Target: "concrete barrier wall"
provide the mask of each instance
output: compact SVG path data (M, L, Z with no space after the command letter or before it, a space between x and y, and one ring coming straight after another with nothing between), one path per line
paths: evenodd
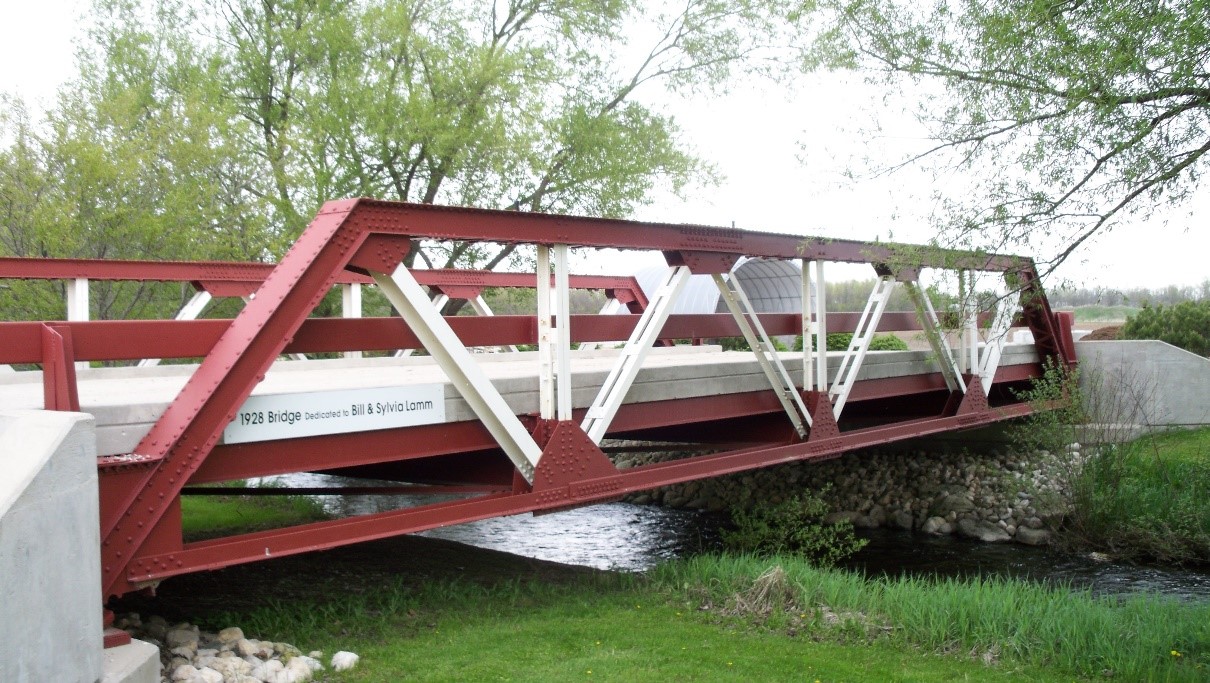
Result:
M1079 341L1076 345L1080 366L1081 389L1095 419L1101 422L1156 428L1192 427L1210 424L1210 360L1160 341L1148 340L1125 341Z
M7 683L93 683L102 677L102 629L96 453L93 417L84 414L36 411L0 412L0 633L0 681Z

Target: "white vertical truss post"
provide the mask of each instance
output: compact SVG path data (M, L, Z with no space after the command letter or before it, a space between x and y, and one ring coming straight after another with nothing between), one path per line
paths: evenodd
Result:
M968 283L966 291L964 330L965 343L964 352L967 356L965 364L970 373L975 374L980 364L978 349L979 342L978 327L978 303L975 285L975 273L971 271L966 271Z
M554 355L556 378L557 419L561 421L571 420L572 416L572 397L570 355L571 351L570 310L569 248L567 244L558 244L553 247L555 274L555 342Z
M537 245L536 250L537 257L536 278L536 306L539 373L539 412L542 419L551 420L555 415L555 365L553 352L554 332L552 323L550 254L551 248L547 245Z
M966 385L961 380L961 371L942 331L938 317L927 294L914 282L905 282L904 286L915 307L922 329L936 359L949 391L966 391Z
M804 390L811 390L814 384L812 339L815 327L814 319L815 313L815 307L811 294L811 280L810 269L813 262L803 259L800 261L801 287L801 304L802 365L802 386Z
M618 359L587 412L581 427L594 442L599 444L638 373L646 356L657 337L691 273L687 266L677 266L669 269L661 283L656 289L630 337L623 348Z
M527 481L532 483L542 451L474 360L473 356L453 331L420 285L402 264L391 276L380 273L371 273L376 283L429 353L450 379L452 383Z
M479 295L471 299L467 301L478 316L493 316L494 313L481 295ZM506 345L498 347L501 351L519 352L515 345Z
M834 415L839 418L851 390L855 383L865 356L890 297L897 283L892 277L882 276L876 282L854 332L851 342L838 369L836 380L829 393L832 400Z
M1005 293L999 293L996 311L978 368L978 373L985 393L989 390L993 382L1012 323L1021 309L1019 298Z
M722 297L770 384L800 438L807 438L806 426L812 425L810 415L786 369L777 355L773 344L752 306L738 279L720 274L711 275Z
M816 351L816 390L820 392L828 392L827 319L826 286L823 261L815 261L815 321L811 341ZM804 339L804 346L808 341Z
M618 299L609 298L599 311L597 315L616 315L624 306ZM593 350L597 349L601 347L601 342L581 342L578 349L582 351Z
M176 320L196 320L199 316L204 308L212 299L212 295L208 292L204 290L199 290L191 297L190 301L186 303L174 318ZM143 359L137 365L137 367L151 367L158 366L162 359L154 358L152 359Z
M76 278L66 281L66 316L68 321L88 321L90 316L89 303L89 280L85 278ZM74 364L77 370L89 369L90 364L85 361L78 361Z
M348 319L356 319L362 317L362 289L359 283L341 284L342 308L342 317ZM345 358L362 358L362 351L347 351L343 354Z
M449 296L441 292L439 295L431 300L431 307L440 314L440 311L449 300ZM402 349L396 351L393 355L393 357L397 358L410 357L415 351L415 349Z
M537 282L539 360L540 364L539 380L540 412L544 419L570 420L572 411L571 396L569 290L568 246L560 244L552 246L538 245ZM554 258L554 289L551 288L551 254Z

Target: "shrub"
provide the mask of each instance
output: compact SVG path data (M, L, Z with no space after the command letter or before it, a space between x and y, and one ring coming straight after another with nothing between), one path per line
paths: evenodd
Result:
M1128 318L1122 330L1122 339L1157 339L1202 356L1210 356L1210 298L1195 302L1187 301L1166 307L1162 304L1154 307L1145 304L1137 314Z
M804 492L778 503L760 503L748 509L740 508L730 511L734 528L722 530L722 540L729 550L763 555L792 554L802 555L822 566L830 566L861 549L868 541L855 537L851 523L826 524L822 521L829 507L817 494Z
M893 334L876 335L870 342L869 350L877 351L898 350L908 350L907 343L900 338ZM827 334L827 351L846 351L851 343L853 334L848 332ZM800 334L796 339L794 350L799 351L803 350L803 338Z
M720 338L718 341L724 351L751 351L751 348L744 337L730 337ZM770 337L775 351L787 351L789 348L776 337Z

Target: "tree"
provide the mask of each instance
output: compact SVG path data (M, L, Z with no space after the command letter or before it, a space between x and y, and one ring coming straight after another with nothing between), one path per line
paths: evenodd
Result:
M911 83L921 87L920 120L928 127L934 144L901 165L930 160L966 173L973 185L944 203L945 241L997 250L1024 247L1041 252L1047 272L1127 216L1144 220L1158 207L1185 202L1199 186L1210 145L1210 3L1205 0L1030 0L934 0L928 4L898 0L837 0L828 4L836 19L835 27L814 45L813 60L872 70L887 84Z
M0 251L3 255L93 258L262 260L278 248L259 201L247 192L256 171L229 132L232 118L213 89L215 64L207 53L192 46L177 7L145 18L126 2L107 3L115 22L99 22L80 56L80 77L60 92L57 105L39 122L32 121L19 102L7 100L1 138L13 141L0 152ZM173 315L187 293L177 284L97 282L90 289L95 317L106 318ZM8 298L0 311L7 317L62 317L64 308L62 290L47 283L20 283L22 296ZM19 303L26 309L10 310Z
M96 246L118 242L148 258L188 257L199 228L228 243L232 256L273 259L303 229L323 201L358 195L415 202L623 217L647 201L654 188L712 182L714 170L685 144L673 119L637 98L642 89L721 88L737 69L750 73L769 66L757 58L786 27L787 0L671 0L654 4L632 0L496 0L162 0L95 0L91 40L82 51L80 80L66 88L59 107L23 133L40 157L32 167L64 197L81 195L75 179L61 179L50 167L100 163L100 171L85 184L98 207L64 201L60 208L65 221L91 221L92 249L49 240L48 255L119 255ZM430 266L494 268L515 258L515 246L425 243L408 256ZM16 226L23 239L38 232ZM238 224L247 235L227 235Z

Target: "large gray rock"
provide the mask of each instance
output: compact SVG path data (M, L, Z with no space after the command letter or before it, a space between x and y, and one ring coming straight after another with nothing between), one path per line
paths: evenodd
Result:
M934 516L927 519L920 529L925 533L933 535L947 535L953 532L953 527L948 521L938 516Z
M1015 537L1016 541L1023 544L1036 546L1049 544L1051 539L1051 535L1049 531L1042 529L1034 529L1027 526L1022 526L1017 529Z
M985 521L963 518L956 523L959 534L985 542L1005 542L1012 538L1006 531L995 524Z
M975 510L975 503L966 495L954 493L946 496L938 502L935 508L935 514L938 516L945 516L951 513L956 513L969 512Z

